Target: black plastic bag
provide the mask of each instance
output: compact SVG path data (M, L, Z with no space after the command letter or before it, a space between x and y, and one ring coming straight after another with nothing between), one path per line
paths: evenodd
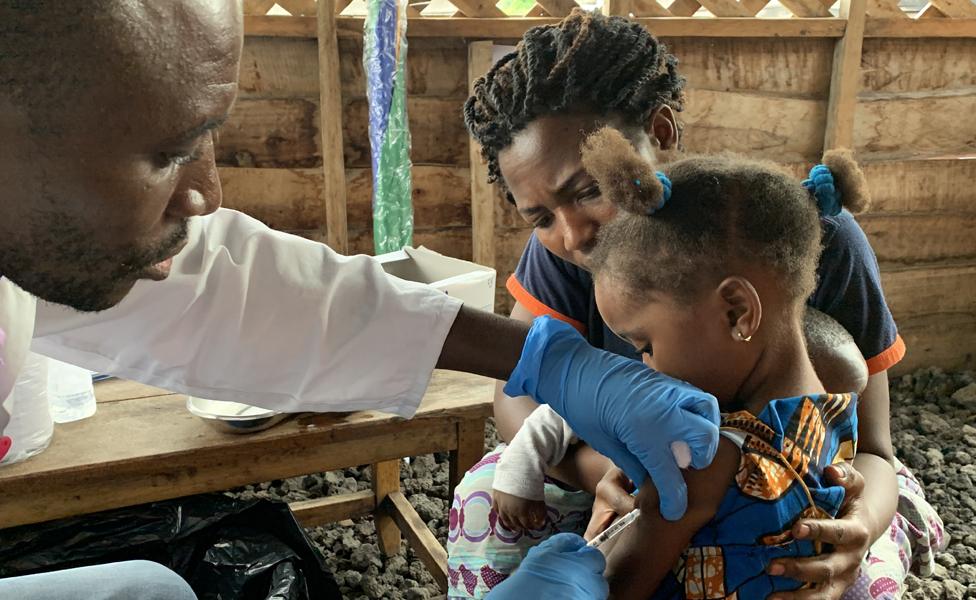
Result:
M0 531L0 578L112 562L141 559L154 561L172 569L188 582L201 600L272 600L341 599L337 585L286 504L262 500L243 501L217 494L207 494L154 503Z

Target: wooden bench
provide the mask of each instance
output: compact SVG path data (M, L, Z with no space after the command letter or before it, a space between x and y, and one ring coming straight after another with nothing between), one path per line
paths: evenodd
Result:
M444 590L447 582L446 553L400 491L399 466L402 457L445 451L450 451L450 487L454 487L466 470L484 455L484 424L491 411L493 379L437 370L415 418L408 420L377 412L297 415L265 431L244 435L220 433L185 410L186 397L127 381L111 380L95 384L99 407L93 418L58 426L49 449L25 462L0 469L0 529L188 495L225 490L232 487L367 464L372 465L373 489L293 503L293 512L306 527L372 513L381 551L388 556L398 552L401 532Z

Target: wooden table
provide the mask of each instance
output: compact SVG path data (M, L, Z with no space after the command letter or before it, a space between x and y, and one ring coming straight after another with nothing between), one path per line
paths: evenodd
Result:
M493 379L437 370L415 418L408 420L377 412L298 415L263 432L239 435L218 432L185 409L186 397L127 381L111 380L95 384L99 407L93 418L57 426L51 446L41 454L22 463L0 468L0 528L39 522L244 485L367 464L373 465L373 489L291 504L296 515L307 527L373 513L381 550L388 555L398 553L401 531L441 586L446 589L446 553L400 491L399 466L400 458L441 451L451 452L450 481L452 488L483 453L485 420L491 413Z

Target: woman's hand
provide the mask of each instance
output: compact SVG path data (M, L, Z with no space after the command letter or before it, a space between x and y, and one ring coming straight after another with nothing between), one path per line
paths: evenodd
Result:
M636 489L634 485L621 469L613 466L604 476L596 486L592 515L584 536L585 540L590 540L608 527L617 516L622 516L632 511L636 506L636 498L630 494Z
M792 592L778 592L769 596L769 600L838 600L855 581L862 562L872 543L869 524L872 515L863 500L864 478L851 464L844 462L827 468L825 474L831 483L845 488L845 500L836 519L803 520L794 525L792 532L797 539L817 540L824 544L832 545L834 550L816 557L778 560L771 563L768 572L773 575L779 575L814 584L812 589L803 589Z

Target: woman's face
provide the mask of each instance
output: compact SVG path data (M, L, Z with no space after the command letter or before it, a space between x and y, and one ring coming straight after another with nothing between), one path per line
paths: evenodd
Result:
M627 125L618 118L579 113L543 116L532 122L515 136L512 143L498 154L499 167L520 215L533 226L540 241L550 252L578 266L585 268L588 254L592 250L600 226L610 221L616 214L615 206L602 198L595 179L583 169L580 148L585 136L603 126L615 126L628 138L645 158L657 162L656 150L674 148L677 138L673 112L668 107L655 112L647 127Z

